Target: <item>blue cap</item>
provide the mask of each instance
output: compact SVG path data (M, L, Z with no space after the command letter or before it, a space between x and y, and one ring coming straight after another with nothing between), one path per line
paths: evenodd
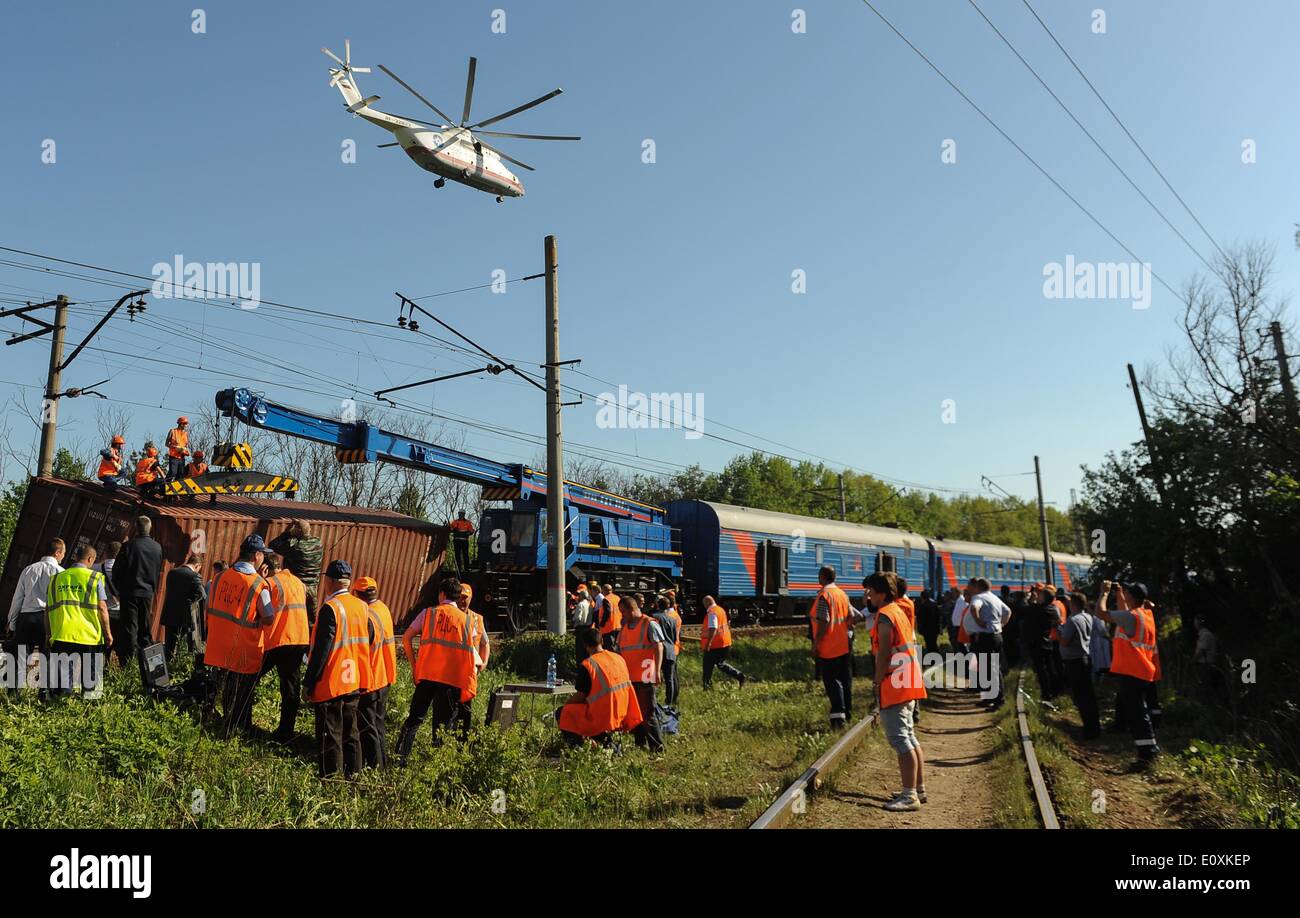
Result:
M351 579L352 575L352 569L349 563L344 560L336 559L331 561L324 572L324 576L336 580Z
M254 533L244 539L241 548L241 552L245 553L258 552L266 552L268 549L261 535Z

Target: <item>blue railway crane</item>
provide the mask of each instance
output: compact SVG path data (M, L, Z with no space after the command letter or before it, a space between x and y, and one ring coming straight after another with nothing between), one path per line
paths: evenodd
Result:
M346 421L314 414L274 402L246 387L218 391L215 401L220 414L255 427L332 446L341 463L386 462L433 473L481 487L484 501L510 501L510 509L487 509L478 526L478 564L469 577L485 610L503 615L516 629L528 628L544 615L545 573L549 562L545 507L549 476L522 464L499 462L377 427L363 420ZM663 509L568 480L564 482L565 564L570 586L593 579L612 583L616 590L650 592L673 585L682 573L679 540Z

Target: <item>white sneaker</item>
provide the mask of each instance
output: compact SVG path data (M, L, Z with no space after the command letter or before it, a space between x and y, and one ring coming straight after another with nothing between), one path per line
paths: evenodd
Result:
M915 792L900 792L897 796L884 805L885 810L894 812L901 811L912 811L919 810L921 804Z
M922 804L926 804L928 801L926 791L924 787L918 787L916 792L918 800Z

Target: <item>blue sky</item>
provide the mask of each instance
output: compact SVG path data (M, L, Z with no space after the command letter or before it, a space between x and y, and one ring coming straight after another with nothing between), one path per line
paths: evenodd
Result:
M797 449L896 480L978 492L981 476L1023 472L1041 455L1048 499L1063 507L1083 465L1140 436L1123 365L1159 363L1176 338L1177 301L1157 284L1147 311L1118 300L1046 300L1042 289L1045 263L1129 261L1125 253L1003 140L860 2L803 0L807 33L791 32L792 3L205 3L206 33L191 32L194 3L28 3L7 10L9 101L0 142L0 244L147 275L158 261L257 262L263 298L391 323L398 290L415 296L490 283L497 268L514 278L540 271L544 235L558 235L563 352L600 380L570 374L565 380L594 394L621 383L636 391L703 393L706 431L796 456ZM1282 0L1241 3L1036 0L1035 7L1220 243L1260 239L1277 245L1279 290L1300 290L1300 257L1291 240L1299 217L1300 121L1294 116L1300 5ZM64 377L68 386L114 377L101 391L132 403L137 428L154 434L222 388L255 376L271 397L328 413L340 397L465 368L471 360L395 329L311 323L270 306L244 313L180 300L153 301L147 323L113 319L99 345L120 353L86 352ZM880 0L875 5L1112 231L1176 289L1202 265L1099 154L964 0ZM502 205L459 185L440 190L398 151L374 149L389 135L343 111L319 46L340 51L349 36L357 65L387 64L446 111L460 111L468 56L479 57L474 113L485 118L562 85L566 94L499 127L512 131L582 134L579 145L502 139L500 146L539 169L522 175L528 196ZM1202 254L1213 249L1018 0L981 0L979 4ZM543 360L543 290L539 281L421 301L443 318L510 360ZM738 447L669 430L602 430L592 398L565 413L568 438L644 469L693 462L718 470ZM434 410L535 434L543 431L542 393L506 377L447 382L408 396ZM0 296L19 299L63 292L84 303L120 296L110 287L0 265ZM0 393L43 381L48 350L41 340L4 349ZM388 110L421 118L432 114L377 70L359 81ZM531 461L539 447L471 428L468 447L496 458ZM93 403L64 402L65 437L94 439ZM12 410L6 420L19 447L36 433ZM267 362L237 360L206 341L265 353ZM77 312L70 338L93 323L95 306ZM340 144L354 138L359 162L343 164ZM1091 10L1106 9L1106 34L1093 34ZM1030 498L1032 477L999 482ZM956 141L957 163L940 162L944 140ZM57 163L41 163L44 140L56 141ZM806 271L807 293L791 292L794 270ZM1256 142L1257 163L1240 160L1245 138ZM496 8L506 10L506 33L491 32ZM943 400L956 401L956 423L943 423ZM656 163L641 162L644 140L655 141Z

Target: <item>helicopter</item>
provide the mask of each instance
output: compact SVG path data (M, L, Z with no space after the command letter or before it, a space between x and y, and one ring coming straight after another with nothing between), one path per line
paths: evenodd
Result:
M438 176L433 186L440 189L450 180L496 196L497 203L503 203L506 197L523 197L525 190L520 180L503 164L503 160L529 171L535 171L533 167L503 152L482 139L482 135L537 140L578 141L581 137L500 132L483 129L546 102L563 92L558 88L513 110L470 124L470 114L475 82L477 59L470 56L462 118L457 123L390 69L381 64L378 68L435 112L442 121L438 123L386 113L372 107L381 96L362 96L354 74L371 72L371 68L352 66L350 59L350 40L345 38L343 59L324 47L320 50L340 66L329 68L330 85L338 88L345 102L345 110L391 132L395 139L391 142L377 145L380 149L400 146L418 166Z

